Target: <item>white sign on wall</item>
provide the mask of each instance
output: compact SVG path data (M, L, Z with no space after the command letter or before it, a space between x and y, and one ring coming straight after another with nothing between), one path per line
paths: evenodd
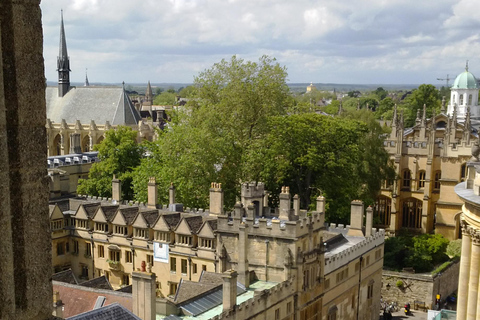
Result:
M169 245L164 243L162 243L154 242L154 261L156 261L164 263L169 263Z

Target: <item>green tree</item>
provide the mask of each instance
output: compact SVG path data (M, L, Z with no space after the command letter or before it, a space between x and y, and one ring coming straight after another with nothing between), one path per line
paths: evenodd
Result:
M168 91L165 91L161 93L154 98L154 104L157 105L174 105L176 102L176 94Z
M120 126L115 129L111 129L105 133L105 139L99 144L94 146L94 150L98 151L100 161L93 164L90 170L88 179L80 179L77 191L78 194L86 194L94 196L111 197L112 193L112 179L114 175L122 181L122 191L124 199L133 199L133 193L131 184L132 180L132 170L139 165L143 152L143 147L136 142L137 132L132 130L130 127Z
M446 255L446 251L449 241L439 234L432 235L428 234L417 236L412 239L413 244L413 248L411 248L407 260L407 265L414 268L418 272L427 272L432 270L434 266L448 260L448 256Z
M388 93L389 92L382 88L384 87L378 87L374 92L374 94L378 97L378 101L379 99L380 101L386 98L388 94Z
M423 84L419 86L419 88L414 90L411 95L406 98L404 102L406 108L405 119L405 126L409 127L414 125L418 109L422 112L424 104L426 107L426 113L427 117L431 117L434 109L438 115L441 105L441 98L439 92L434 85L427 84Z
M191 85L179 90L179 91L178 95L183 98L190 98L194 97L195 91L195 87Z
M274 59L264 56L257 62L245 61L234 56L230 61L223 60L194 78L194 96L190 104L173 116L174 120L170 129L164 132L154 144L149 146L152 160L144 160L138 170L144 172L148 166L155 167L154 171L161 188L166 190L171 181L177 186L178 200L189 206L203 207L207 205L208 187L213 181L222 183L225 191L225 201L227 206L233 206L240 182L252 180L258 177L260 168L251 161L257 151L255 147L266 134L267 117L284 114L294 104L285 81L287 74L285 68L280 66ZM135 191L139 200L144 200L144 185L139 181L135 181ZM193 194L189 196L189 191L198 188ZM165 154L170 154L170 160L166 158Z
M393 117L393 111L395 104L395 102L389 97L386 98L380 101L378 108L376 110L375 115L377 119L380 119L391 120L391 117Z

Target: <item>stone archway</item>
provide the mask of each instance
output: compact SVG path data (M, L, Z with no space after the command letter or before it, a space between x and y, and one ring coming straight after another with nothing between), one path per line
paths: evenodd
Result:
M61 155L61 135L59 134L57 134L53 140L52 147L51 149L50 147L50 156L56 156Z

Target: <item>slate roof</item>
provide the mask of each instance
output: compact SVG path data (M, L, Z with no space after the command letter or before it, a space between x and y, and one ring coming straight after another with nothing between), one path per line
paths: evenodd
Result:
M197 233L201 226L202 226L203 222L202 216L191 216L189 217L184 217L185 222L186 222L190 229L192 233Z
M100 203L85 203L87 204L82 204L83 207L86 212L86 213L89 218L93 218L94 215L96 211L100 205Z
M130 293L131 295L132 291L132 285L128 285L114 291L128 293Z
M141 213L143 217L149 226L153 226L156 222L158 220L159 216L158 210L151 210L147 211L142 211Z
M128 225L131 225L135 219L138 213L139 208L137 207L124 207L119 209L120 213L121 213L125 220Z
M104 213L105 217L107 221L111 221L117 211L119 207L118 205L113 205L115 206L102 206L102 210Z
M83 313L72 317L66 318L68 320L129 320L142 320L130 311L118 303L115 303L110 305L100 308Z
M80 284L82 286L91 288L109 290L113 290L113 289L107 278L105 276L101 276L84 282Z
M171 229L175 228L180 220L180 213L173 213L169 214L164 214L162 215L165 221L168 225L170 229Z
M220 289L222 285L217 283L197 282L190 281L182 279L178 287L177 292L175 296L174 303L180 305L198 297L206 293L211 291Z
M61 123L63 118L68 123L75 123L77 119L83 124L90 124L92 119L98 124L104 124L108 121L112 125L136 125L141 119L140 115L122 87L71 87L64 97L58 97L58 88L56 87L47 87L46 92L46 96L47 118L56 123Z
M217 229L217 221L216 219L214 220L207 220L206 223L209 224L209 225L213 231L216 231Z
M74 284L78 284L78 281L76 277L71 269L69 269L53 274L52 276L52 280L61 282L65 283Z

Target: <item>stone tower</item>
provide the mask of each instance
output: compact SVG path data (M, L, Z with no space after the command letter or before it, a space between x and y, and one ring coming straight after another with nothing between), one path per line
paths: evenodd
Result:
M60 42L59 49L59 55L57 58L58 83L58 93L59 97L63 97L68 91L70 87L70 78L69 80L70 66L69 59L67 51L66 41L64 27L63 16L63 12L62 10L61 17Z
M2 229L0 237L0 319L6 320L15 319L49 319L52 313L51 256L51 238L49 230L48 189L46 162L46 129L45 84L40 0L1 0L0 5L0 37L1 41L0 64L0 163L1 168L0 173L0 225Z

